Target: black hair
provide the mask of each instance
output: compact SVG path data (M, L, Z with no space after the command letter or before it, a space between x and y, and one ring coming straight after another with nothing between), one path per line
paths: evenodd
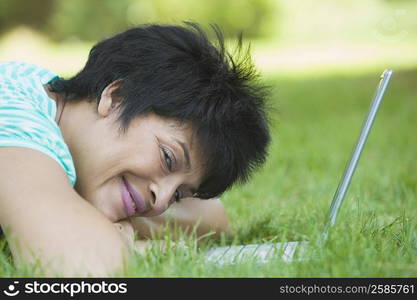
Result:
M120 84L113 95L121 98L119 116L120 129L124 132L132 119L152 112L162 117L170 118L192 126L205 158L204 179L195 196L202 198L218 197L235 183L246 183L253 171L265 162L270 139L266 100L269 94L269 88L262 84L250 58L249 47L242 51L242 36L239 37L236 50L237 60L226 51L222 32L217 25L210 25L214 32L216 42L212 43L198 24L185 22L185 26L148 24L133 28L97 43L91 50L85 67L73 77L67 80L61 78L51 83L51 91L65 95L65 101L74 101L82 99L99 102L102 91L112 82L119 80Z

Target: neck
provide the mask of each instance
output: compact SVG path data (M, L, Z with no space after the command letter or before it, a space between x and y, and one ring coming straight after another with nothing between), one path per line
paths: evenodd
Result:
M80 128L85 128L85 122L90 118L87 114L90 110L90 104L85 101L79 101L67 103L62 99L62 95L51 91L49 85L45 85L44 88L47 94L51 99L55 101L57 107L56 112L55 121L60 129L65 141L72 153L73 143L72 136L80 136Z

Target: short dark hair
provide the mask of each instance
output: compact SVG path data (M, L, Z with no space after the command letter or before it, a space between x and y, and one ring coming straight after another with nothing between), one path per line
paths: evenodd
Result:
M202 198L218 197L235 183L246 183L253 171L265 163L270 137L266 103L269 93L268 87L262 84L250 58L249 47L242 51L242 36L239 37L236 51L239 61L226 51L222 32L217 25L211 25L216 37L216 43L211 43L201 27L195 23L185 22L185 26L149 24L133 28L97 43L91 50L85 67L73 77L67 80L60 78L51 84L52 91L65 95L65 101L73 101L81 99L99 102L101 94L105 87L116 80L120 80L120 84L114 95L121 98L119 119L121 129L124 133L132 119L152 112L160 116L191 124L204 155L205 160L205 178L194 196Z

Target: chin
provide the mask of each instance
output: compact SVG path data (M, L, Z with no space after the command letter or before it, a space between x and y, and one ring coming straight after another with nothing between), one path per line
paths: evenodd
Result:
M115 210L113 209L115 208L110 207L107 205L100 205L100 201L98 205L93 204L95 203L90 203L101 213L109 220L114 223L115 222L120 221L120 217L118 216L117 215Z

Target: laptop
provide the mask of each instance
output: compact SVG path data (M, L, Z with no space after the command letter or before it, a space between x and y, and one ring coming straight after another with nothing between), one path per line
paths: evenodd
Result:
M308 241L293 241L295 242L237 245L222 247L214 247L207 250L206 259L210 262L220 265L241 263L251 261L259 263L265 263L273 259L280 259L285 262L290 263L294 261L300 261L304 260L308 250L311 246ZM351 180L356 168L361 154L386 90L393 71L387 68L382 74L374 96L371 105L369 112L362 127L359 137L353 152L337 188L331 203L327 221L321 233L317 247L319 248L325 243L332 228L335 225L338 213L348 190Z

